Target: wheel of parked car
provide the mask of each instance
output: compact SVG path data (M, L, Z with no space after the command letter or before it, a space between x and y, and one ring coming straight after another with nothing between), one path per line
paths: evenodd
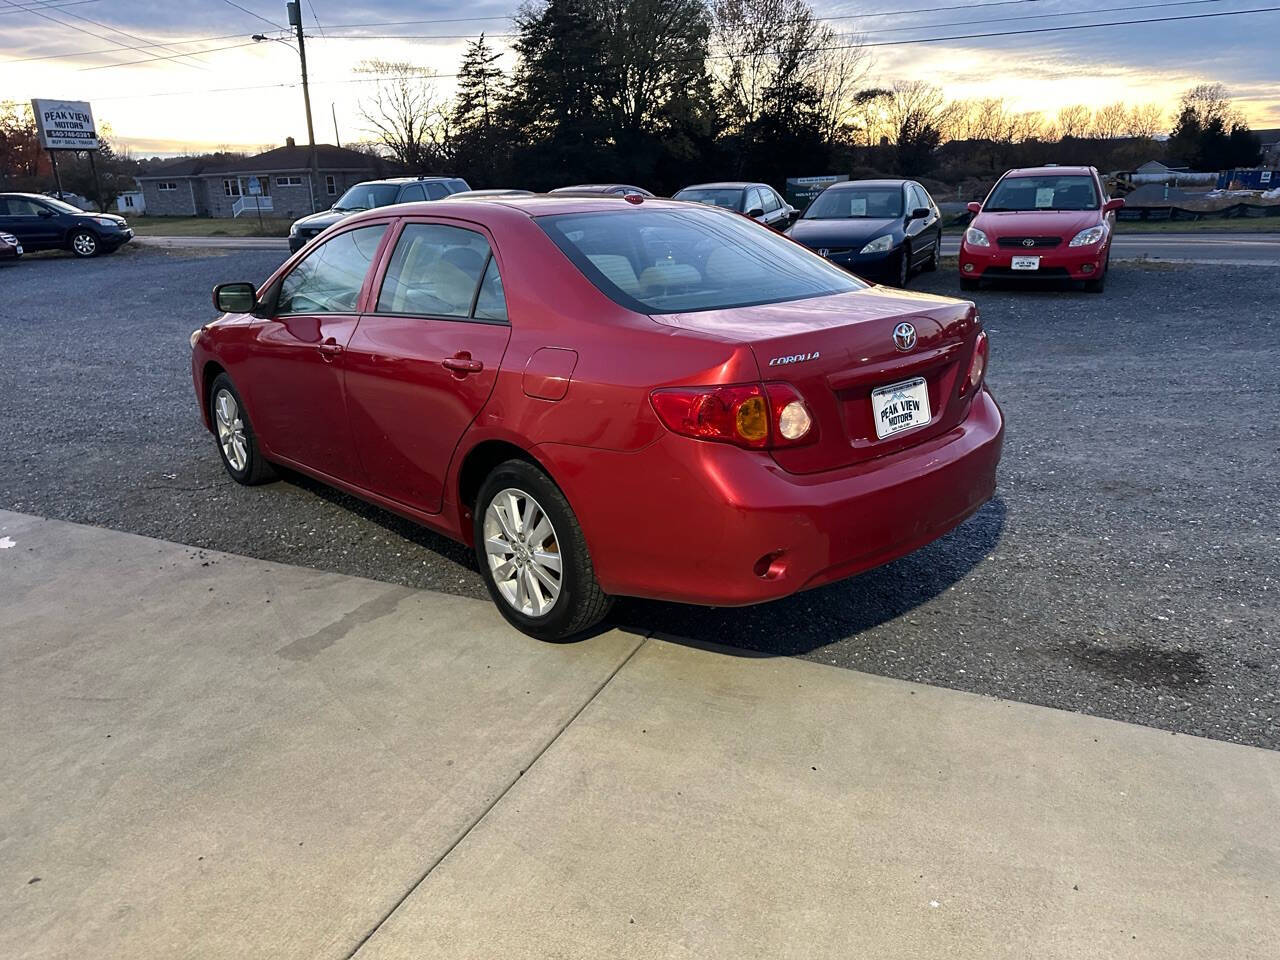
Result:
M210 390L210 416L223 464L232 479L243 485L256 485L275 479L275 472L272 466L262 455L242 400L232 384L230 377L223 373L214 380Z
M86 258L96 256L100 251L100 244L97 236L93 231L86 229L79 229L71 235L69 243L70 250L78 256Z
M941 237L939 236L935 243L929 260L923 269L928 272L934 272L939 269L941 260Z
M597 624L607 614L612 602L597 582L585 539L575 514L561 491L540 468L523 460L509 460L496 467L481 486L474 513L474 535L477 560L490 593L503 616L517 628L541 640L556 641L569 638Z
M901 251L897 273L896 285L901 288L905 288L908 284L910 276L910 268L911 254L909 246L904 243Z
M1096 278L1085 281L1084 287L1087 292L1100 293L1104 291L1105 282L1106 276L1109 271L1109 250L1101 273Z

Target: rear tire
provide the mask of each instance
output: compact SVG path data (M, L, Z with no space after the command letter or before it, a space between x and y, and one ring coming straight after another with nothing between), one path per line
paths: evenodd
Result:
M524 460L508 460L495 467L481 486L474 510L474 538L477 561L491 597L505 619L517 629L537 639L552 642L570 639L602 621L613 603L599 586L581 527L564 494L540 468Z
M221 373L214 379L209 391L209 415L221 459L227 472L235 482L248 486L257 485L276 479L275 469L262 455L243 402L227 374Z

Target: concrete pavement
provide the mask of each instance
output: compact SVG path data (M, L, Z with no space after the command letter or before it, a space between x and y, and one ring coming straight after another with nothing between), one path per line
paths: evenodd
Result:
M166 236L136 235L133 242L140 245L167 248L269 250L278 250L288 253L288 238L270 238L219 236Z
M0 956L11 957L636 957L1272 957L1280 915L1280 754L798 662L610 631L573 645L538 645L509 630L486 603L189 548L125 534L0 512L0 874Z

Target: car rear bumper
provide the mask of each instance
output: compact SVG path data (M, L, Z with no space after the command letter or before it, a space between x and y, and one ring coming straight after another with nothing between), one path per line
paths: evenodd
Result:
M1025 249L972 247L966 242L962 243L959 255L959 272L963 279L1089 279L1100 275L1104 272L1108 245L1104 244L1088 247L1068 247L1065 242L1060 247ZM1040 256L1040 265L1038 270L1012 270L1013 258L1022 256Z
M641 451L625 454L548 443L535 449L565 491L582 524L601 585L607 593L719 606L747 605L771 600L857 574L905 555L950 531L992 497L1003 438L1003 419L995 400L984 388L966 419L952 431L903 451L843 469L808 475L787 474L767 454L669 435Z

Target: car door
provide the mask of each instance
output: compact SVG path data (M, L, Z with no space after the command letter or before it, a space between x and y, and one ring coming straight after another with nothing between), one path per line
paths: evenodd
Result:
M764 200L759 187L748 187L746 191L744 203L744 212L751 217L752 211L763 210ZM758 215L753 218L763 223L767 221L763 215Z
M356 327L363 299L388 222L360 226L335 234L314 247L266 296L271 315L256 325L246 379L252 418L272 454L333 478L362 486L364 481L352 438L343 389L340 358Z
M904 231L910 242L913 264L925 263L931 258L938 239L937 218L933 212L933 206L920 186L914 183L906 183L904 187L904 199L905 215L909 217L914 210L923 208L931 210L929 215L923 218L907 220Z
M359 456L372 492L426 513L440 512L449 463L462 436L490 396L510 336L498 257L488 234L477 225L455 220L415 218L404 222L393 248L384 253L385 272L342 358L350 422Z
M779 230L786 225L787 214L784 203L771 188L761 186L760 191L764 213L764 223Z
M31 250L61 246L63 235L58 213L48 206L30 198L11 196L0 199L0 229L15 235L26 249Z

